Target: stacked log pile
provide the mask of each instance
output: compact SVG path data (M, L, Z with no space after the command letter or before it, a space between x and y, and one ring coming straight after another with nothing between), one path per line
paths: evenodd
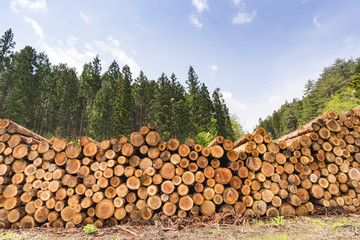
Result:
M128 137L124 137L97 142L87 137L82 137L78 143L69 143L62 139L52 138L48 140L6 119L0 120L0 228L32 227L36 226L69 227L94 224L98 227L118 224L128 220L136 221L142 219L147 220L157 217L191 217L203 222L217 212L232 212L249 216L300 216L310 214L317 206L330 207L340 207L348 211L357 211L360 205L360 120L358 108L339 115L329 111L300 129L275 141L261 128L234 143L218 135L206 148L196 143L191 139L187 139L183 145L176 139L163 141L153 121Z

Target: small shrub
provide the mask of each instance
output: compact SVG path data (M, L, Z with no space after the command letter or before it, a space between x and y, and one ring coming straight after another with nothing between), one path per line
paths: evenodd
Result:
M87 224L83 229L86 234L93 234L97 232L98 230L95 225L91 224Z
M284 226L286 222L285 217L283 216L276 216L278 217L273 217L273 218L269 220L269 224L273 226Z

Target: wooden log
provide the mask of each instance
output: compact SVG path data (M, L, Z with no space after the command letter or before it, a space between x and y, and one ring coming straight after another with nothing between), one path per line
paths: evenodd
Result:
M253 203L252 209L257 216L262 216L266 213L267 209L267 205L264 201L260 200L258 200Z
M25 128L10 120L6 119L1 119L0 122L0 128L3 128L8 130L8 132L14 133L18 133L18 134L33 138L39 141L48 141L47 139Z
M235 201L236 203L239 197L239 192L235 189L231 187L230 188L226 188L224 191L222 196L225 203L230 204L235 204Z
M96 217L98 217L100 219L107 219L111 217L114 214L115 208L112 201L108 199L105 199L97 203L95 211Z
M176 213L177 209L176 205L174 203L170 202L167 202L163 205L162 210L163 211L165 215L169 216L173 216Z
M215 145L221 145L224 141L224 137L222 136L218 136L216 137L215 138L211 143L208 143L210 144L206 147L210 148L214 146Z
M147 203L148 207L153 210L156 210L160 208L162 204L161 198L157 195L153 195L148 198Z
M47 219L49 212L49 211L45 206L41 206L35 211L34 216L34 218L36 222L40 223L44 223Z
M217 183L224 184L224 185L229 183L233 175L232 174L231 170L227 168L218 168L215 170L214 177L215 175L215 180Z

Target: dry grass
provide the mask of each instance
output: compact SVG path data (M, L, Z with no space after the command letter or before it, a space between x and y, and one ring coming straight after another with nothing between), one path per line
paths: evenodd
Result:
M100 229L94 234L86 234L81 228L69 229L46 229L42 228L30 229L4 230L0 230L0 239L54 239L58 240L71 239L111 239L115 240L126 239L180 239L184 240L195 239L224 239L233 240L237 239L256 240L264 240L313 239L360 239L360 215L342 216L331 215L333 216L320 216L293 218L288 218L278 217L270 219L246 219L240 218L236 224L231 224L222 218L213 218L207 223L197 223L193 222L189 219L172 221L156 221L151 224L137 223L128 224Z

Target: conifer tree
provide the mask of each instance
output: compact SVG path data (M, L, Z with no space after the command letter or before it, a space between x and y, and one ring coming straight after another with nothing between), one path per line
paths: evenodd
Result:
M35 121L37 113L36 110L39 103L39 96L40 78L36 75L37 65L37 55L36 50L29 46L27 46L14 56L13 70L10 75L10 79L13 83L13 86L9 90L9 94L5 103L6 105L5 114L14 121L24 125L30 128L35 128Z
M177 138L181 141L184 141L189 135L189 125L188 127L189 114L187 106L186 107L185 91L184 87L178 82L176 77L174 73L170 76L170 84L172 92L171 105L171 132L170 137Z
M164 139L168 139L171 135L171 126L172 128L171 119L172 111L171 106L173 101L175 100L172 91L170 82L167 76L163 73L157 81L157 88L155 89L154 96L151 102L150 115L151 119L157 122L160 130Z
M216 88L213 93L212 98L213 98L214 114L214 118L216 121L215 125L216 127L217 135L220 135L226 138L232 138L234 134L233 133L231 122L228 109L226 106L223 98L219 88Z
M129 66L125 65L122 70L122 73L118 79L117 79L115 92L114 99L115 100L113 108L113 113L111 117L112 127L112 133L114 137L119 137L122 135L126 135L130 133L132 129L133 118L134 102L132 92L132 75Z
M90 114L89 121L89 132L90 136L96 139L103 140L112 136L112 122L111 120L113 109L115 102L114 96L116 91L117 86L116 85L121 75L121 71L119 65L114 60L102 77L102 86L95 96L93 107Z
M13 49L15 48L15 44L16 44L13 39L14 37L14 35L11 28L7 30L1 38L0 41L0 72L4 71L5 69L9 68L11 60L11 59L13 56Z
M149 81L143 72L144 71L140 71L138 78L136 78L134 83L132 87L133 89L133 94L135 106L135 109L134 124L133 124L135 129L138 129L149 121L150 103L153 97L153 94L155 90L156 86L156 82L154 81Z
M81 119L79 131L79 136L82 136L89 131L83 131L88 129L88 121L89 115L92 109L95 97L97 92L101 87L102 84L101 79L101 66L99 56L96 56L93 61L84 65L82 73L80 77L80 90L79 94L80 98L80 113Z
M356 98L360 100L360 60L358 60L354 70L354 75L352 77L352 85L355 91L355 94L354 94Z

